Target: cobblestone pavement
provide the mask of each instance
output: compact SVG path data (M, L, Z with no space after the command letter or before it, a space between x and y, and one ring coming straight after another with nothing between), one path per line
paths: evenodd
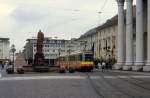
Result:
M5 74L4 70L3 72L2 70L2 78L0 78L0 98L150 98L150 73L129 72L127 71L106 71L103 73L100 71L96 71L88 73L74 72L76 73L66 73L62 74L58 73L31 73L20 75L15 74L9 75Z

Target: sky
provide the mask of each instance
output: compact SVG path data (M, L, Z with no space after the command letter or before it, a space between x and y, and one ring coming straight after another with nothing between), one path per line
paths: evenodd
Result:
M0 0L0 37L5 37L10 38L10 45L15 43L15 46L18 51L23 49L25 45L26 41L26 39L34 37L36 37L38 32L40 29L44 33L45 37L58 37L58 39L64 39L77 38L89 30L101 24L113 16L117 13L117 5L116 0Z

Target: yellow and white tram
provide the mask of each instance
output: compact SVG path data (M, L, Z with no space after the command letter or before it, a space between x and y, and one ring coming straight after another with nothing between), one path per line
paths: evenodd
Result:
M60 72L65 72L67 70L70 72L74 72L75 70L82 71L90 71L92 70L94 65L93 58L93 53L90 51L77 51L79 52L75 52L68 54L62 55L58 58L57 59L57 63L56 63L59 68Z

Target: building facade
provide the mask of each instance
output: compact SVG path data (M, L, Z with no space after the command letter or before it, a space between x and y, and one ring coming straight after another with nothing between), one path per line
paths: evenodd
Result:
M96 53L95 57L98 58L107 58L108 55L111 55L111 57L116 58L117 62L113 67L116 69L130 70L139 71L141 70L146 71L150 71L150 43L149 45L150 39L150 33L149 35L150 29L150 5L150 1L148 0L136 0L136 4L137 5L133 6L133 0L116 0L118 4L118 15L117 15L112 18L108 20L103 24L95 28L97 33L91 33L88 38L89 41L91 36L97 35L95 36L96 42L95 40L96 46ZM124 10L124 3L126 3L126 10ZM86 38L81 38L83 39L87 38L85 37Z
M65 40L57 39L53 39L49 37L50 38L46 37L44 38L43 51L45 58L49 64L50 65L54 65L57 57L58 57L62 54L67 54L67 53L75 51L80 49L79 44L76 40L77 39ZM33 61L34 57L34 56L36 52L36 47L37 39L33 38L31 39L27 39L27 42L24 48L24 55L26 60L29 61L27 60L32 59Z
M118 57L117 59L118 51L118 39L119 41L118 32L118 15L115 16L110 19L109 19L103 24L98 27L97 28L97 34L98 32L96 45L97 47L97 57L100 58L108 59L108 57L115 58L117 61ZM136 46L135 45L136 28L135 15L136 17L135 13L136 9L134 5L133 8L133 14L132 23L133 21L132 28L133 26L132 33L132 44L131 44L133 48L134 52L133 50L133 60L135 60L135 56L136 56L135 50ZM121 44L124 46L127 44L125 43ZM125 16L126 14L126 10L124 10ZM126 28L126 25L122 26L125 28ZM124 18L124 21L126 21L126 18ZM126 32L126 29L124 29L124 32ZM127 35L124 35L124 39L126 38L125 36Z
M97 33L98 35L96 28L94 28L88 31L84 34L80 36L81 37L76 40L80 43L80 50L89 50L93 51L94 55L94 59L95 58L97 57L96 50L96 46L97 42L96 44L97 37Z
M0 38L0 63L4 63L6 61L4 60L9 60L9 55L10 45L9 38Z
M116 49L117 45L116 43L117 37L116 39L117 26L116 21L117 23L116 16L114 17L113 18L109 20L105 23L97 28L97 34L98 32L97 36L97 40L96 45L97 49L96 47L97 51L96 49L97 58L102 58L107 59L109 55L110 56L114 58L116 58L117 52L117 47Z

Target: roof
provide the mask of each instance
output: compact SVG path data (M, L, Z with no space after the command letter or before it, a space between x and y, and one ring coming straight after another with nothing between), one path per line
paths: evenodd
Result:
M67 56L78 55L84 53L88 53L92 54L92 51L86 51L78 50L76 51L69 53L71 54L67 53L61 54L60 57Z
M88 31L84 34L80 36L81 38L84 37L89 36L93 34L96 34L97 32L96 28L94 28Z
M115 16L110 19L108 19L105 23L101 25L96 28L98 30L100 30L113 25L117 25L118 21L118 15Z
M118 21L118 14L114 16L106 21L106 22L99 26L92 29L80 36L80 38L86 37L94 34L99 30L101 30L110 26L117 25ZM133 6L133 23L135 24L136 10L136 6ZM124 10L125 16L126 14L126 10ZM125 19L126 21L126 18Z
M109 19L103 24L99 26L95 29L100 30L101 30L105 28L113 25L117 25L118 23L118 14ZM133 6L133 23L135 23L136 13L136 6ZM126 23L126 10L124 10L125 16L124 22L125 21Z

